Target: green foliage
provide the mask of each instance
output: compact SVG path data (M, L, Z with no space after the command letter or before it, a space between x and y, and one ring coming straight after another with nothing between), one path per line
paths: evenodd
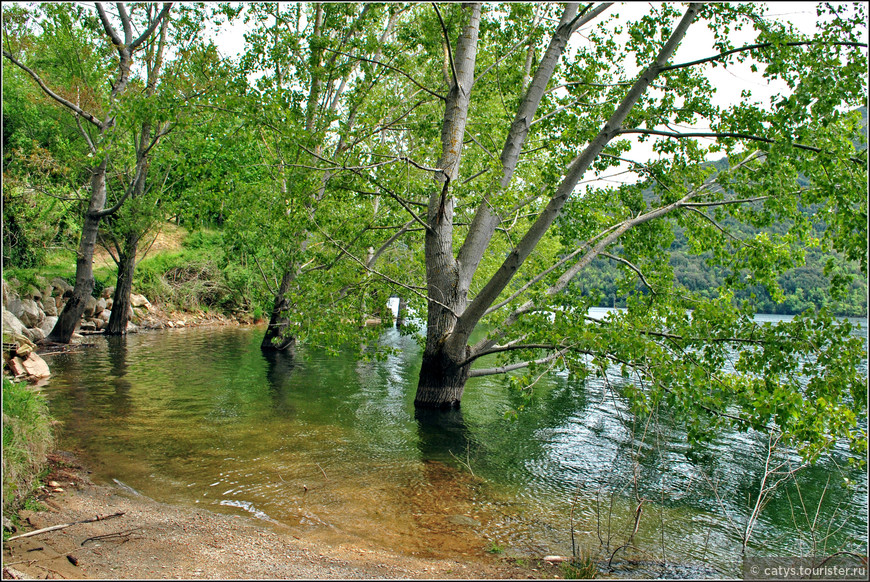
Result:
M49 415L44 396L35 388L23 383L14 382L4 375L3 380L3 453L2 457L3 489L3 514L16 510L37 485L37 480L53 441Z

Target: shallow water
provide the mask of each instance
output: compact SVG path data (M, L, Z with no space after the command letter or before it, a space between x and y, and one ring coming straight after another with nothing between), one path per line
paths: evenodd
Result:
M628 576L738 576L742 533L763 473L764 439L746 434L726 434L690 462L684 432L663 416L654 423L638 426L619 393L591 380L584 385L554 373L539 382L537 395L513 421L504 416L522 401L496 376L470 380L460 410L447 415L415 412L413 402L420 355L415 341L389 329L381 340L403 349L379 363L305 350L294 360L284 355L266 357L258 350L263 328L220 327L150 332L122 338L91 338L92 347L50 358L53 376L46 390L52 412L63 423L61 446L80 449L94 467L97 481L117 480L156 500L248 515L338 543L370 543L424 556L454 556L495 551L517 556L572 555L571 521L578 553L608 558L630 539L639 499L643 499L636 533L612 560ZM770 556L806 553L826 535L826 552L844 548L867 555L867 475L844 469L848 452L839 449L831 459L801 473L797 484L782 489L765 508L752 535L748 555ZM852 490L841 487L841 471L858 484Z

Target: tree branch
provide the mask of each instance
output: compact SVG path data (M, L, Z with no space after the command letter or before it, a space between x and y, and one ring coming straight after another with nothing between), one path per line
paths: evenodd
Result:
M619 129L618 134L641 134L677 138L705 137L706 138L730 138L757 141L770 144L775 144L780 143L772 139L753 135L735 132L688 132L684 133L676 132L669 132L658 130L634 128ZM789 145L795 148L830 155L831 153L816 147L793 143L789 142ZM861 164L865 162L859 158L850 157L848 160Z
M447 98L429 89L415 80L411 75L396 67L384 63L380 61L354 55L326 47L322 50L333 52L386 68L395 71L404 76L415 85L424 91L445 102Z
M438 17L446 45L454 83L458 86L459 82L457 74L454 60L448 32L444 21L440 11L436 3L434 1L432 5Z
M527 367L534 364L541 364L550 362L564 356L571 348L564 348L548 356L536 360L523 362L490 368L478 369L469 370L468 378L491 375L502 374Z
M625 259L611 254L607 252L602 252L600 255L621 263L626 265L632 270L639 276L643 283L650 291L654 295L658 294L656 292L648 282L643 274L639 268L629 261Z
M667 66L662 69L663 72L685 68L718 60L735 53L770 47L776 44L780 46L801 46L817 44L821 44L839 46L848 46L862 48L867 48L868 44L862 43L845 41L827 42L814 40L812 41L803 41L780 43L775 43L769 42L743 46L726 51L722 53L701 59L695 61Z
M93 115L83 110L78 106L52 91L42 80L39 75L18 60L10 53L4 49L2 54L14 64L30 75L47 95L56 101L82 117L100 129L104 129L104 125Z
M157 16L154 21L152 21L146 30L135 40L130 45L131 51L136 49L140 45L151 35L163 18L167 17L168 14L173 3L169 2L165 2L161 11Z

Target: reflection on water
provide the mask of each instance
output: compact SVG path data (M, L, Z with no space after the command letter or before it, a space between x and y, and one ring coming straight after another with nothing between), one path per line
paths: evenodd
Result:
M415 342L390 329L382 339L402 349L378 363L347 356L330 357L312 350L292 356L260 353L261 328L198 328L93 340L93 347L51 358L52 381L46 390L53 414L64 422L60 445L82 449L102 481L116 479L157 500L249 515L334 541L377 544L423 556L479 555L496 548L518 555L572 554L571 523L577 550L613 558L618 565L626 560L678 564L709 564L715 570L691 570L697 575L737 575L742 532L763 475L767 441L751 435L726 434L690 462L684 432L663 414L649 422L638 422L619 393L593 381L581 386L556 373L539 383L539 392L515 421L504 417L521 402L498 377L471 379L461 409L447 414L413 410L413 400L420 355ZM773 495L755 528L748 552L755 556L806 553L826 535L825 552L847 549L866 555L867 478L859 472L845 473L858 484L854 490L843 489L837 465L846 467L844 450L831 460L803 472L798 482ZM668 575L651 567L644 575Z

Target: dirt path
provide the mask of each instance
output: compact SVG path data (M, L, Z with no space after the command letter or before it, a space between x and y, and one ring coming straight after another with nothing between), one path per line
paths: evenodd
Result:
M400 548L388 550L355 543L329 546L307 539L285 526L267 526L253 519L167 505L116 487L97 486L88 479L86 470L69 453L55 453L51 459L51 472L44 482L53 484L40 495L46 510L21 513L30 530L123 512L120 517L78 525L5 543L3 551L3 578L151 579L160 578L241 579L378 579L393 578L416 579L507 579L560 577L560 569L546 562L535 562L523 567L507 559L496 556L461 560L420 558L403 554Z

